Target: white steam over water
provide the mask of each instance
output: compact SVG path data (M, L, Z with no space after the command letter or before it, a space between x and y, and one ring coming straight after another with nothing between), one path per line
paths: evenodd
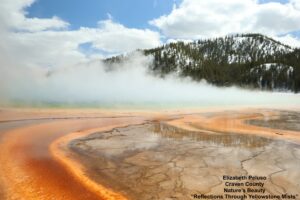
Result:
M264 92L244 90L232 87L228 88L220 88L212 86L204 82L194 82L186 78L182 80L174 75L162 79L149 74L147 68L151 62L151 58L137 54L124 64L119 64L116 70L110 71L104 70L108 68L98 60L91 62L83 62L74 66L58 67L50 71L45 68L35 68L15 66L5 67L1 66L0 72L1 76L0 84L0 92L2 103L15 101L15 100L27 103L51 102L65 104L63 103L78 104L82 103L89 104L105 105L134 104L158 104L162 105L177 104L197 105L201 106L214 105L272 105L276 104L281 105L300 105L300 95L296 94L288 93Z
M187 79L180 79L174 75L162 79L149 75L147 68L152 59L137 55L114 71L105 71L106 66L100 62L100 57L133 51L138 48L142 49L153 48L161 45L163 36L157 31L127 27L117 22L110 17L106 20L99 21L96 27L83 27L74 30L69 27L70 23L55 16L48 18L29 17L27 9L34 4L35 0L2 0L0 4L0 105L22 103L35 105L52 103L65 104L113 105L126 104L155 105L159 104L163 106L174 105L197 105L201 106L214 105L267 105L272 104L287 105L300 104L300 96L292 93L278 93L250 91L234 88L218 88L205 83L197 83ZM259 9L268 5L272 11L274 7L284 12L274 12L284 25L287 21L298 22L297 4L292 2L284 4L265 3L260 5L253 1L245 3ZM178 9L186 13L188 6L201 12L198 8L202 1L191 1L187 4L183 2L182 6L176 8L169 14L151 21L163 32L169 23L165 21L175 17ZM251 27L255 30L260 30L266 34L280 34L299 29L296 27L286 26L283 32L282 26L274 27L273 20L269 24L263 23L263 27ZM180 30L183 36L201 36L203 30L189 30L178 24L174 27ZM223 35L228 33L218 28L225 26L232 33L232 24L222 24L222 26L216 25L217 28L207 35ZM234 1L227 4L234 9L241 5L240 1ZM206 19L200 16L194 18L200 22ZM283 14L292 9L294 15ZM241 23L231 20L224 20L230 23ZM234 32L247 32L248 30L235 30ZM186 18L179 16L185 25ZM222 11L224 6L216 1ZM248 28L249 22L242 20ZM257 19L249 16L244 19ZM91 46L84 49L84 45ZM292 26L300 24L295 22ZM170 41L176 38L170 37ZM239 25L235 27L243 27Z

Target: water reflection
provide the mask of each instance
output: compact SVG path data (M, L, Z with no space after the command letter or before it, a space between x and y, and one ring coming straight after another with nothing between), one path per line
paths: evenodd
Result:
M180 140L188 138L192 139L194 141L200 141L209 144L227 146L241 147L252 148L262 147L267 145L273 141L273 140L266 138L253 135L240 134L214 133L210 134L201 132L191 131L186 130L172 126L169 125L164 123L157 123L150 127L150 128L153 132L160 135L164 137L178 139L176 140Z
M263 120L251 120L247 121L247 123L258 126L267 127L269 127L275 129L287 130L296 131L300 131L300 114L299 112L285 111L280 111L278 116L277 117L273 119L269 119L268 117L263 116Z
M297 157L300 153L299 147L291 145L287 142L281 142L253 135L246 135L214 133L210 134L199 132L189 131L171 126L165 123L151 123L142 125L131 126L124 128L117 128L109 132L92 134L88 137L79 139L71 143L71 148L81 156L82 161L89 168L88 172L95 181L121 192L130 199L143 199L147 200L160 199L174 199L174 193L177 199L190 199L191 194L207 194L213 191L213 194L223 194L224 190L222 175L234 175L238 176L250 174L270 177L273 173L280 172L285 172L277 175L278 179L273 178L265 188L272 193L278 193L278 185L288 191L300 191L298 184L300 175L299 170L300 161Z

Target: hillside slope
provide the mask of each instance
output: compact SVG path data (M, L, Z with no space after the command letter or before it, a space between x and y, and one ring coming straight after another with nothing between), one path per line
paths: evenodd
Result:
M292 48L264 35L258 34L241 34L236 35L204 40L199 40L189 43L179 42L167 44L157 48L145 50L143 50L143 54L153 56L153 64L150 68L154 74L162 77L170 73L175 73L180 76L186 77L187 76L197 81L205 79L209 83L219 86L237 86L251 88L257 88L265 90L287 90L295 92L300 92L300 50ZM112 58L105 61L111 63L118 62L126 61L126 55Z

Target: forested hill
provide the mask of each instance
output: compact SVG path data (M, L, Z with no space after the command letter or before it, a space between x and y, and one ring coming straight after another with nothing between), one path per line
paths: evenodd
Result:
M205 79L209 83L219 86L232 86L232 85L249 88L258 88L266 90L287 90L295 92L300 92L300 49L294 49L275 40L260 34L242 34L238 35L203 40L199 40L189 43L179 42L167 44L157 48L145 50L142 51L146 55L152 55L154 59L151 69L156 75L163 76L170 73L175 73L183 77L188 76L197 81ZM105 60L109 63L121 62L127 59L123 55Z

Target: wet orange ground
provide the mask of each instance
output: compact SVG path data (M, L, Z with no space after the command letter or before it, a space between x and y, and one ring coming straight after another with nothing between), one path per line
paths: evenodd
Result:
M51 154L49 150L50 144L56 139L68 133L98 127L105 129L105 127L123 126L134 123L143 123L142 119L133 117L123 118L84 119L78 120L57 120L36 125L35 124L24 127L14 129L4 132L1 137L0 150L1 148L0 165L0 173L2 190L4 194L2 198L9 199L99 199L126 199L118 194L105 188L101 188L96 190L92 188L86 187L84 182L61 165Z
M0 128L0 148L1 152L0 161L0 198L9 200L14 199L44 199L42 200L59 199L127 199L123 195L119 193L94 182L85 175L84 164L77 162L76 157L68 149L68 142L76 138L95 132L109 130L115 127L121 127L133 124L141 124L148 120L158 120L172 118L176 117L177 119L169 121L170 124L188 129L200 129L207 132L215 131L258 134L279 139L288 139L296 142L300 141L299 132L278 130L245 124L244 120L254 119L274 116L275 112L259 110L247 110L236 113L233 116L226 112L207 117L199 114L181 115L177 112L167 113L120 113L89 111L76 111L72 112L54 111L33 111L27 110L25 114L21 111L0 111L0 124L2 132ZM23 120L27 118L36 119L25 125L19 125L11 126L12 120ZM45 119L42 121L38 119Z
M274 139L284 139L299 143L300 141L300 133L297 131L284 130L271 129L273 128L255 126L247 123L248 120L253 120L257 119L264 120L276 119L279 115L279 111L273 110L242 110L234 113L228 112L224 112L218 113L209 117L204 116L200 115L187 115L182 118L175 120L170 121L169 124L191 130L200 130L203 132L218 132L229 133L250 134L254 134L263 136Z

